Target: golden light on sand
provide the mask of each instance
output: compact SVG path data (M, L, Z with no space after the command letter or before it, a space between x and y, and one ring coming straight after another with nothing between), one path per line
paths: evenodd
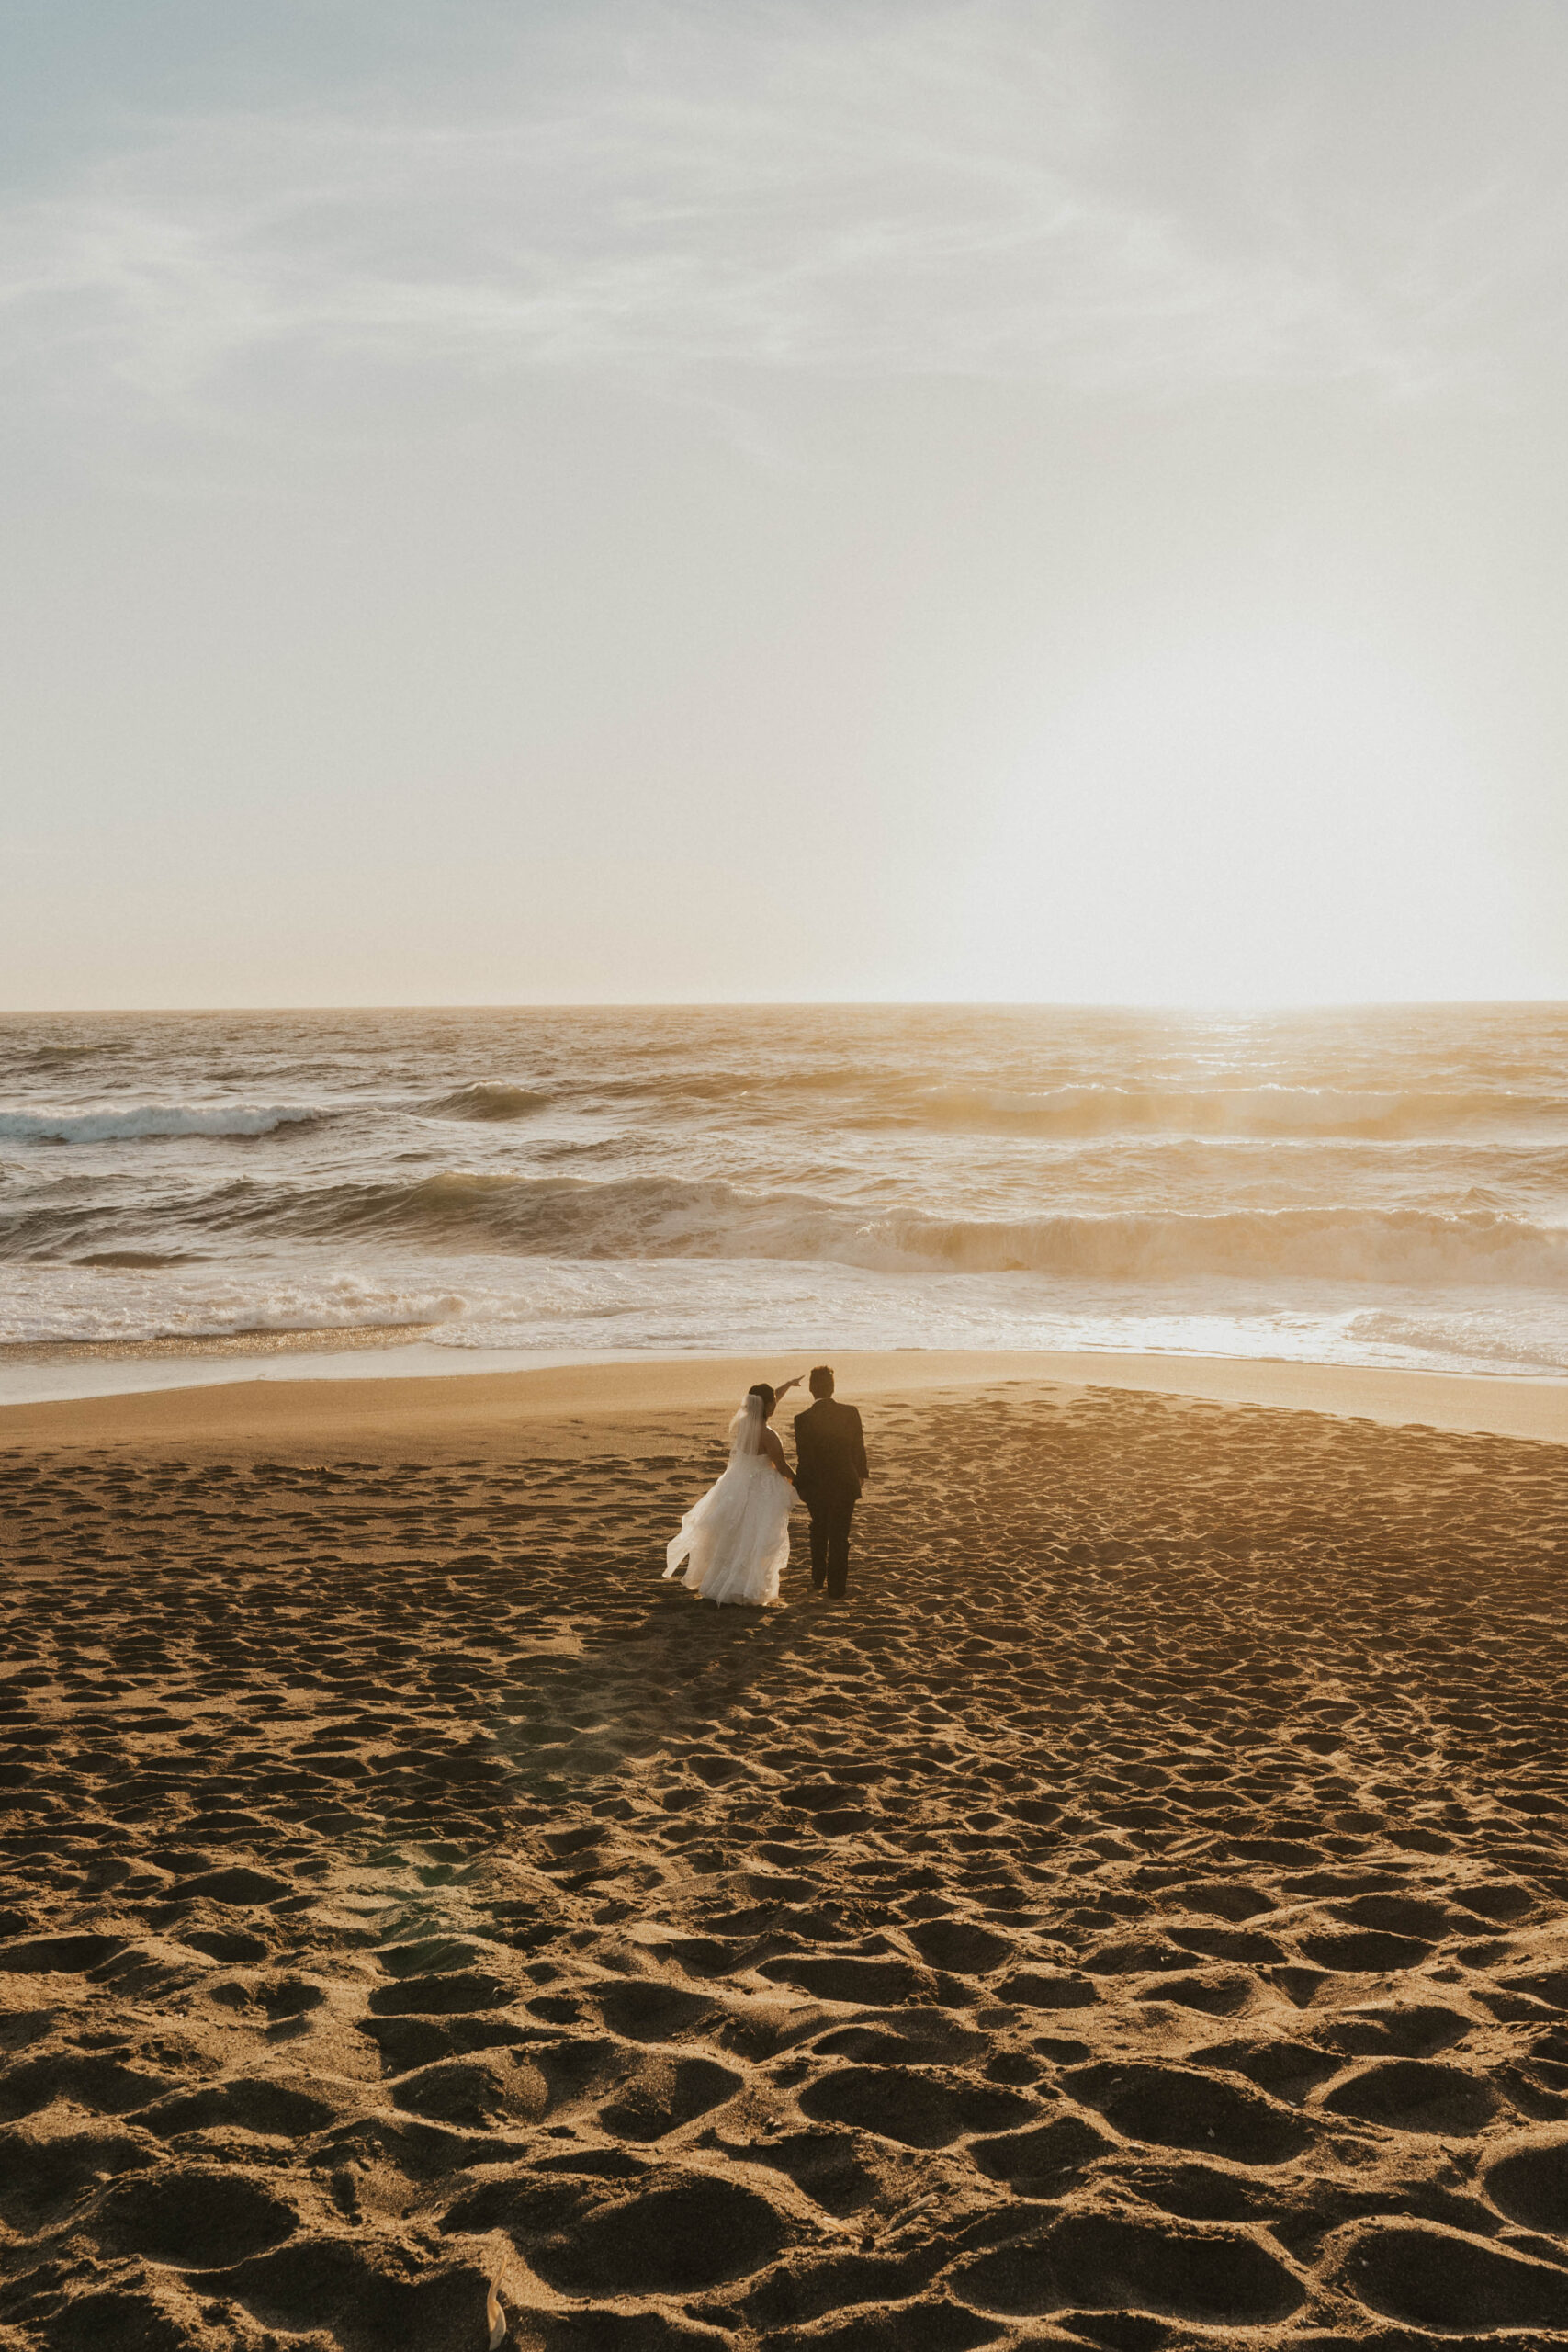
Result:
M46 2344L109 2324L209 2352L278 2327L338 2346L530 2340L592 2352L611 2323L756 2339L788 2351L824 2301L841 2352L1087 2313L1083 2341L1179 2330L1283 2346L1316 2327L1568 2331L1558 2083L1564 2001L1562 1563L1568 1536L1559 1445L1347 1419L1328 1374L1304 1413L1117 1391L1066 1364L998 1386L984 1364L863 1360L840 1367L864 1406L874 1471L847 1603L811 1605L801 1540L777 1609L715 1608L661 1580L662 1546L712 1464L739 1368L687 1363L491 1384L467 1418L451 1380L266 1392L261 1429L245 1429L242 1393L43 1407L3 1417L10 1798L0 1984L11 1988L6 2256ZM1391 1375L1374 1411L1419 1412L1442 1384Z

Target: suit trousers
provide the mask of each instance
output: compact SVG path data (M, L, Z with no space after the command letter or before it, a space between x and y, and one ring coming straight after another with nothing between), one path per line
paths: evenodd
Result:
M831 1598L843 1598L847 1591L850 1533L856 1498L852 1495L818 1496L809 1502L812 1587L826 1589Z

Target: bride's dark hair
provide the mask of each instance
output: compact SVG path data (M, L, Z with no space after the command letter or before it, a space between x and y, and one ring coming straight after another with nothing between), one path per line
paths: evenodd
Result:
M764 1420L771 1417L776 1403L776 1391L767 1383L753 1384L747 1393L761 1399Z

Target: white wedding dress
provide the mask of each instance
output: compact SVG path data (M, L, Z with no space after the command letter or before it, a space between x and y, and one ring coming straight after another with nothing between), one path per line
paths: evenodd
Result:
M789 1550L788 1521L795 1488L761 1449L764 1421L760 1399L749 1396L729 1426L730 1462L720 1477L686 1513L678 1533L668 1546L666 1578L676 1577L685 1563L684 1584L700 1597L720 1603L766 1605L776 1600Z

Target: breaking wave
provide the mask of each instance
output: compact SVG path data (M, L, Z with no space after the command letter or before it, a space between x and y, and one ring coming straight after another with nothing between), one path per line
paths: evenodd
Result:
M674 1257L829 1261L886 1272L1023 1272L1116 1281L1178 1282L1198 1273L1404 1284L1474 1283L1568 1286L1568 1230L1497 1211L1344 1207L1049 1215L1022 1219L941 1218L912 1211L871 1216L804 1193L748 1192L722 1182L649 1177L599 1182L570 1177L451 1171L414 1180L280 1188L244 1180L164 1211L164 1223L214 1236L410 1242L432 1249L600 1260ZM90 1214L78 1203L59 1211L79 1250ZM37 1254L43 1238L31 1219L26 1254ZM23 1254L17 1231L0 1254Z
M321 1114L309 1108L282 1106L246 1108L240 1106L193 1107L144 1105L124 1110L56 1113L0 1113L0 1139L19 1142L74 1144L190 1136L243 1137L264 1136L287 1125L312 1125Z
M786 1331L868 1345L1146 1345L1559 1372L1568 1340L1568 1007L1345 1008L1310 1015L1169 1015L1087 1008L608 1008L0 1017L0 1336L82 1336L440 1321L463 1345L721 1347Z

